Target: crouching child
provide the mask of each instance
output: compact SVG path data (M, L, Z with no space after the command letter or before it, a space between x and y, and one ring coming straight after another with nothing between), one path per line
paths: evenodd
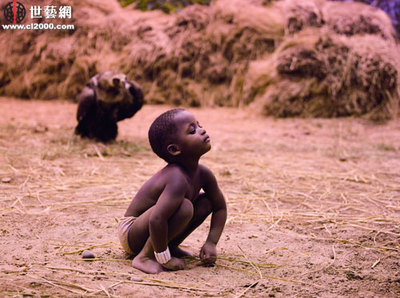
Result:
M161 158L166 161L167 165L153 176L139 189L118 225L118 235L124 249L134 256L132 263L133 267L147 273L158 273L165 270L179 270L184 269L183 257L193 254L179 247L185 238L189 235L211 214L211 223L207 239L200 251L199 257L205 265L213 265L217 257L217 251L216 246L222 233L227 216L226 202L213 173L206 166L199 164L200 157L211 149L210 137L196 119L193 114L183 109L174 109L166 112L157 117L150 127L148 135L152 150Z

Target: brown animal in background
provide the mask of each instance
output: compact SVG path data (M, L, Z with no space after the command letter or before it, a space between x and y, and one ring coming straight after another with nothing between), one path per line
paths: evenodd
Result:
M78 124L75 129L75 134L79 135L82 137L92 139L103 142L108 142L116 139L118 132L117 122L133 116L142 107L144 100L142 90L136 82L128 81L126 75L112 72L106 72L93 76L87 85L78 96L78 105L77 116Z

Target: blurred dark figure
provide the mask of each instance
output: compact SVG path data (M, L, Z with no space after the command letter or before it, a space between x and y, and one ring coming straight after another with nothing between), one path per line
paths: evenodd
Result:
M143 106L143 94L141 89L137 83L127 80L126 75L112 72L106 72L93 76L87 85L82 91L78 97L78 105L77 116L78 124L75 129L75 134L79 135L86 138L97 140L103 142L108 142L116 139L118 132L117 122L133 116Z
M362 2L381 9L387 13L391 19L393 25L396 30L397 34L397 38L400 38L400 0L333 0L331 1L344 2Z

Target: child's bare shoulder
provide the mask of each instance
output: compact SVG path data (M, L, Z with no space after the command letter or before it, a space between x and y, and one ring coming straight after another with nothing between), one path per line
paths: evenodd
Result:
M185 192L188 188L188 183L182 171L179 167L173 166L168 165L153 175L150 179L146 181L140 189L135 197L139 199L145 198L146 200L150 198L156 201L162 192L166 189L173 190L179 192Z
M186 176L181 168L178 166L171 164L162 169L159 173L160 177L163 180L164 184L163 182L164 185L171 184L178 186L186 187L188 183Z
M206 182L210 180L210 179L214 180L215 178L214 174L213 173L207 166L200 164L199 163L199 168L201 175L203 181Z

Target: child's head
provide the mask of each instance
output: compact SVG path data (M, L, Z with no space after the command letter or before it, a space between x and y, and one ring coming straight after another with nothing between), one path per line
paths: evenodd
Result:
M148 134L151 147L154 152L161 158L168 162L168 163L173 162L180 158L198 158L211 149L210 139L199 123L191 113L183 109L172 109L162 114L155 119L150 128Z

